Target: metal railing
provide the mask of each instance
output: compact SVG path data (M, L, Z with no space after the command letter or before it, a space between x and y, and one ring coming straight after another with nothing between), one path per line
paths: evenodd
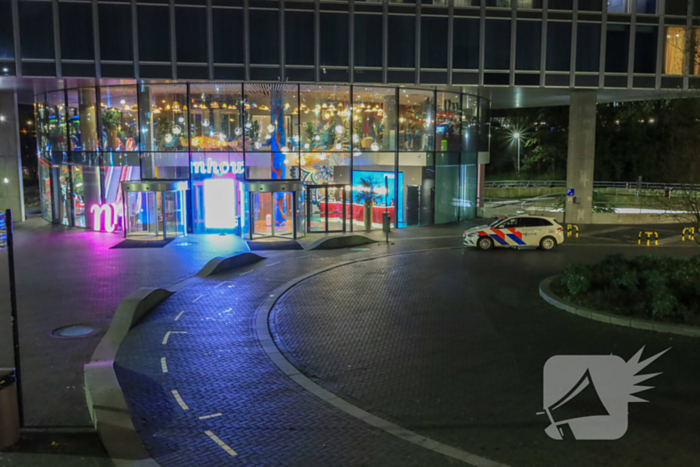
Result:
M593 181L593 189L620 189L635 190L638 188L642 191L664 191L668 189L675 190L687 189L696 190L700 190L700 184L665 183L661 182L622 182L600 181ZM567 182L564 180L493 180L484 182L484 188L565 188Z

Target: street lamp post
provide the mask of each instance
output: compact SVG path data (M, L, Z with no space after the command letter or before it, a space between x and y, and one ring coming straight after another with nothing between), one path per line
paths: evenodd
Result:
M513 136L517 141L517 168L518 174L520 171L520 134L516 132Z

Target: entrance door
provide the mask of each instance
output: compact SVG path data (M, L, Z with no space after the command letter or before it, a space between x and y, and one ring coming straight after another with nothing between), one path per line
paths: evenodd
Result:
M343 185L314 186L312 185L307 187L307 207L308 205L307 226L308 232L314 233L345 232L346 207L345 190Z
M295 194L292 192L287 192L261 193L251 192L249 199L250 204L249 208L250 212L250 233L251 239L279 236L293 239L296 238L295 225Z

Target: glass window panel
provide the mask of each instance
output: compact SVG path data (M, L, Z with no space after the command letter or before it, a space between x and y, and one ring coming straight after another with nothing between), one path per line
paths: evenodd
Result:
M14 58L14 44L12 19L11 2L8 0L0 0L0 58Z
M212 14L213 18L213 33L214 61L217 63L234 63L239 64L244 62L243 51L243 17L242 10L224 9L220 9L214 8Z
M460 175L461 179L460 188L460 220L472 219L476 216L478 173L478 167L475 156L466 164L464 154L463 153L462 164L460 167Z
M541 9L542 7L542 0L518 0L517 5L518 5L518 9Z
M607 9L609 13L623 13L621 14L629 13L629 7L628 0L607 0Z
M305 184L318 185L340 184L345 185L350 185L350 153L310 152L301 152L301 166L302 180Z
M491 101L484 98L479 98L478 107L479 105L479 130L477 150L480 152L488 152L490 149L490 113Z
M546 71L570 71L571 29L571 23L565 22L548 22L547 31L547 52Z
M101 137L102 141L101 146L104 151L134 151L138 149L139 140L137 93L136 86L112 86L101 88L101 116L102 126ZM147 131L142 133L146 135Z
M601 25L597 23L578 23L577 28L577 44L576 71L591 72L595 72L599 71L600 57L600 51Z
M417 152L413 153L399 153L399 172L398 203L398 213L399 227L406 227L422 225L432 225L434 221L433 202L435 194L435 179L434 156L432 152Z
M353 149L359 151L392 151L396 149L397 114L396 89L392 88L354 86L353 91Z
M397 206L396 185L395 179L396 156L395 152L374 152L370 150L353 153L352 194L353 228L357 230L377 230L382 228L382 217L384 212L389 213L392 223L395 223ZM399 187L403 186L401 174L399 180Z
M539 21L518 21L517 25L516 40L517 44L516 49L516 70L540 70L541 34L542 23Z
M176 34L176 50L178 62L204 63L208 62L208 57L207 38L206 33L207 29L206 8L193 8L175 7Z
M238 229L246 223L243 217L246 211L243 180L243 152L200 152L193 153L191 159L193 233L230 233L239 234Z
M349 151L351 146L350 141L350 124L351 120L350 99L350 86L335 86L301 85L301 102L299 114L301 122L301 151L308 151L324 152L333 151Z
M688 0L666 0L665 5L665 13L668 15L676 15L683 16L687 15L688 9Z
M479 51L480 29L480 23L478 19L454 18L454 24L453 55L453 67L456 69L479 69Z
M656 4L657 6L656 0L636 0L636 6L638 14L656 14Z
M628 64L629 40L629 35L630 27L627 25L609 24L607 30L606 49L605 72L612 72L626 73Z
M314 35L309 32L314 30L314 13L291 11L285 11L285 62L289 65L314 65Z
M48 146L47 150L55 152L66 151L68 148L67 142L66 113L64 90L54 92L50 92L46 94L45 112L45 120L46 142Z
M503 20L486 20L485 43L485 69L494 70L507 70L510 66L510 36L511 22Z
M139 61L156 61L171 62L171 57L170 30L169 11L167 7L155 6L137 5L138 11Z
M50 163L41 158L38 165L38 170L41 200L41 210L43 219L49 222L52 222L52 202L51 179L51 168Z
M441 17L433 17L425 16L421 18L421 68L426 68L447 69L447 41L448 19Z
M299 151L299 112L298 89L297 85L283 84L245 84L245 146L247 151L256 151L271 152L278 158L280 153L295 151ZM298 173L293 176L277 177L280 178L298 178ZM279 164L275 163L275 168L280 169ZM288 169L281 172L290 172ZM294 165L299 165L297 160Z
M686 37L685 27L676 26L678 27L666 27L666 37L664 63L664 73L666 74L683 75L684 56Z
M250 24L255 26L250 28L250 55L251 63L256 64L278 64L280 59L279 38L279 14L277 11L257 10L250 10L249 14ZM311 35L307 30L307 35Z
M573 2L572 0L549 0L548 5L548 10L572 10L572 6ZM616 1L616 0L609 0L612 1ZM618 1L622 0L617 0Z
M602 7L603 3L602 0L579 0L579 10L586 11L602 11Z
M141 147L143 151L156 151L160 152L177 151L188 151L187 100L187 94L186 85L139 85L139 102L138 106L141 130Z
M233 84L191 84L190 89L190 96L191 100L190 111L191 145L192 151L243 151L243 136L242 125L244 106L242 102L242 86Z
M92 5L89 3L71 3L59 2L60 37L61 41L61 59L94 60L94 45L92 19Z
M425 151L434 149L435 125L435 108L434 93L431 91L426 91L406 89L401 89L399 93L399 148L403 151Z
M656 72L656 55L658 31L658 27L648 26L637 26L636 32L634 73L648 73L652 74Z
M478 121L478 97L466 94L462 94L462 151L475 153L477 149L479 129Z
M27 2L23 1L18 3L20 34L20 42L22 58L45 59L54 59L54 54L53 24L51 3L47 2Z
M102 60L118 60L129 61L133 60L131 6L127 5L99 3L98 7L99 19L100 51ZM120 40L113 40L116 36Z
M87 151L94 152L98 150L97 116L96 113L96 93L95 88L83 88L68 90L68 115L69 121L71 150L76 151Z
M460 94L444 92L437 92L436 125L436 140L435 149L443 151L460 151L461 147L461 125L462 121L460 99Z
M454 222L459 220L460 200L460 153L436 153L435 181L435 224Z
M361 14L357 13L355 16L355 66L364 67L382 67L382 15L375 15ZM357 31L363 31L359 35Z
M388 67L405 68L411 68L415 67L415 31L416 21L414 16L389 16L388 63Z
M498 7L507 8L511 6L510 0L485 0L485 5L488 7Z
M190 160L189 153L185 152L144 152L140 154L141 158L141 178L144 180L189 180L190 176Z
M349 38L348 24L349 18L347 14L325 13L321 13L320 24L320 64L323 66L348 66L348 60L349 46L348 42Z

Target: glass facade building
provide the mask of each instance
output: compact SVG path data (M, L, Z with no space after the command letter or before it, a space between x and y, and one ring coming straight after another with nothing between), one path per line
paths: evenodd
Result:
M164 236L191 233L229 233L251 238L278 236L297 238L307 233L380 229L384 212L388 214L394 227L430 225L475 217L478 152L488 152L490 100L457 91L379 86L263 83L186 83L142 84L64 89L37 94L35 103L39 149L42 214L47 221L98 230L124 230L124 234Z

